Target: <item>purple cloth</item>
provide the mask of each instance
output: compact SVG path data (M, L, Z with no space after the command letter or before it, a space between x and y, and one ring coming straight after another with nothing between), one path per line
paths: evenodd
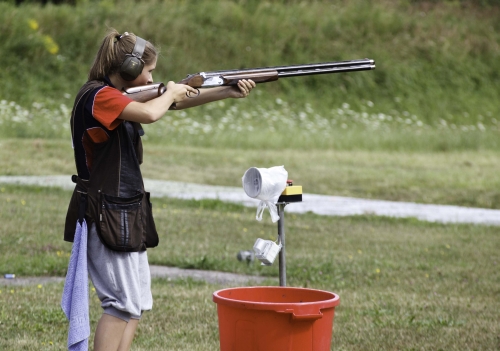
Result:
M69 321L68 342L67 341L68 350L73 351L88 351L88 339L90 335L89 308L88 278L87 263L87 239L88 233L86 220L81 224L77 220L75 235L63 292L61 304L62 309Z

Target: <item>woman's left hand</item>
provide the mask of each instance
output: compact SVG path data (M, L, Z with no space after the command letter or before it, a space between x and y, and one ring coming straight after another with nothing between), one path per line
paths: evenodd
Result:
M230 97L235 98L244 98L248 96L253 88L255 88L256 84L253 80L249 80L244 79L240 80L239 79L237 86L233 87L230 93Z

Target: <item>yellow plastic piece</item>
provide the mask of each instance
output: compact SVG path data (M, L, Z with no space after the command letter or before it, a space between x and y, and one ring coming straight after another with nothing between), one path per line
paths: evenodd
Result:
M281 195L299 195L303 194L302 190L302 186L298 186L295 185L291 186L287 186Z

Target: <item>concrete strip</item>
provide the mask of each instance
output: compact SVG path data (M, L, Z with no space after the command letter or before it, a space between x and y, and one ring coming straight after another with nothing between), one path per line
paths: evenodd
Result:
M39 277L19 277L8 279L0 278L0 286L22 286L43 284L52 283L59 283L64 282L64 277L49 277L41 276Z
M255 285L262 284L269 285L273 280L277 282L278 278L254 276L215 271L211 271L190 269L183 269L175 267L170 267L154 265L150 265L151 278L160 278L173 280L190 278L194 280L203 281L213 284L218 284L226 286L234 286ZM64 283L64 277L42 277L18 277L10 279L0 278L0 286L19 286L34 285L52 283Z
M152 278L180 279L191 278L195 280L205 281L209 283L230 286L252 285L261 284L272 279L278 282L278 278L269 278L257 276L251 276L224 272L189 269L182 269L174 267L156 266L151 264L150 269Z
M346 197L310 194L304 193L303 202L290 204L286 208L286 212L293 213L303 213L310 212L321 215L343 216L358 215L370 215L406 218L411 217L425 221L445 223L466 223L500 226L500 210L444 205L422 204L380 200L372 200ZM251 198L246 195L242 187L234 187L216 186L170 181L144 179L146 189L151 192L151 197L169 197L181 199L215 199L242 204L251 207L257 207L259 201ZM73 189L74 185L71 181L70 176L0 176L0 183L27 185L50 186L60 187L66 189Z

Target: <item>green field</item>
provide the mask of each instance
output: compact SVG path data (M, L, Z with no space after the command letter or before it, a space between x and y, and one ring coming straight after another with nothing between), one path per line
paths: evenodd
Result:
M370 58L377 60L375 71L284 79L257 87L248 99L219 102L191 110L169 112L156 124L145 126L143 175L147 178L239 187L246 168L284 165L290 177L308 193L500 209L500 11L498 1L425 1L403 0L299 1L215 0L186 1L76 0L76 5L40 6L29 0L17 8L12 1L0 1L0 53L3 63L0 73L0 175L70 175L75 173L68 122L74 97L83 82L106 27L133 32L161 46L155 81L181 80L188 72ZM500 247L498 226L441 224L373 216L332 217L309 214L287 214L287 285L326 290L340 294L341 302L335 311L332 350L500 350ZM154 213L160 236L160 246L148 252L151 264L265 276L271 284L278 285L278 267L238 262L236 252L250 249L257 237L276 239L276 228L267 215L262 222L255 221L255 209L211 200L195 201L153 198ZM72 245L61 240L65 214L71 193L60 189L0 184L0 273L14 273L18 276L65 276ZM223 286L189 280L153 279L154 308L142 318L132 350L218 350L217 313L211 294ZM59 306L63 285L54 283L19 287L5 285L0 279L0 350L65 350L68 324ZM101 312L95 292L91 291L91 321L93 330Z
M108 27L135 32L161 47L161 54L155 73L156 81L181 80L186 74L202 71L372 58L378 66L374 71L291 78L261 85L247 101L229 101L179 113L172 113L148 135L154 139L166 139L170 142L211 146L215 137L218 144L249 148L259 145L275 148L286 146L304 148L390 149L444 151L457 149L498 149L500 76L500 9L496 6L471 2L445 1L426 2L420 1L388 0L374 2L363 0L339 1L173 1L120 1L120 7L113 1L81 1L75 6L66 5L41 7L28 3L17 8L9 1L0 2L0 30L4 35L0 47L4 67L0 73L0 123L0 137L25 137L64 138L68 131L66 119L77 91L84 81L99 43Z
M498 228L478 225L446 225L426 223L410 219L402 220L364 216L340 218L307 214L287 216L287 282L289 286L322 289L340 294L342 304L336 308L332 350L494 350L498 348L500 329L498 318L500 289ZM155 215L160 234L160 247L149 250L150 263L183 267L227 271L268 276L277 285L278 266L262 267L256 262L250 265L237 261L236 254L239 250L250 249L257 237L271 238L276 236L276 227L270 221L256 222L255 210L215 201L182 201L170 199L154 199ZM0 272L15 272L19 275L63 275L66 269L71 245L62 241L63 210L71 193L55 189L43 188L2 186L0 194L0 220L3 224L0 230ZM188 280L172 281L154 279L153 284L154 310L146 314L138 332L134 350L217 350L218 337L215 304L211 301L212 293L222 287ZM0 286L0 349L5 350L64 350L67 324L59 306L62 284L20 287L4 287ZM93 292L91 314L93 327L99 315L99 304Z
M178 146L144 142L145 153L142 171L145 178L240 187L243 174L250 167L270 167L283 164L296 184L302 185L305 192L309 193L414 202L443 204L500 209L500 159L497 152L489 150L480 152L468 151L430 152L371 151L355 150L297 150L293 149L271 150L236 149L220 147ZM75 172L70 140L24 139L5 139L0 142L0 167L2 175L38 175L71 174Z

